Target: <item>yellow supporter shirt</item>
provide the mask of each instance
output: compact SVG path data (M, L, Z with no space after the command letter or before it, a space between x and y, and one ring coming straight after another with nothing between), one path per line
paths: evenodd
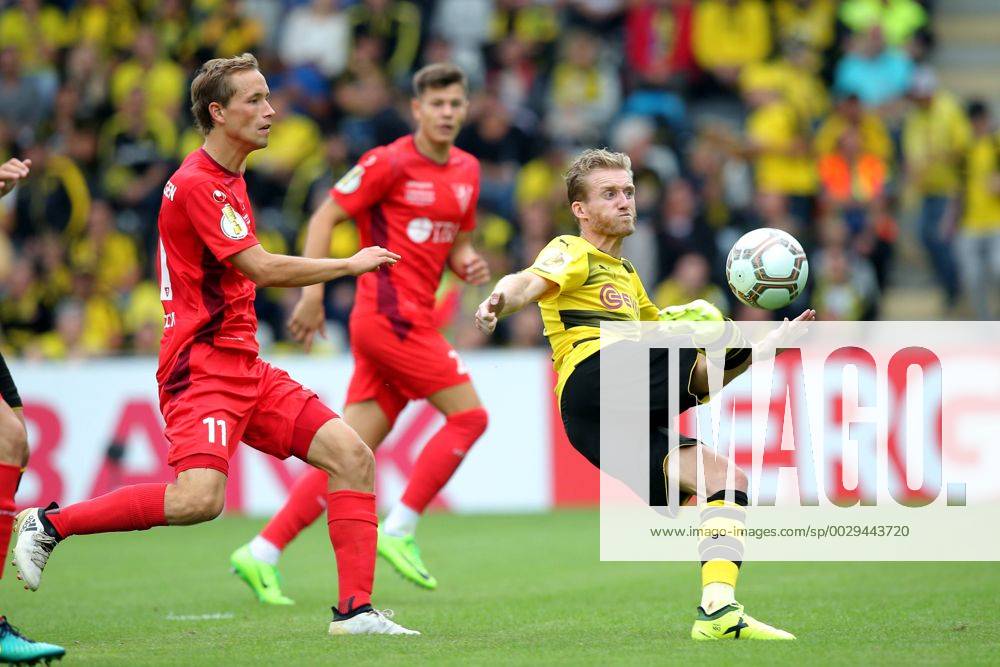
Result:
M953 195L958 190L960 179L959 168L960 156L965 153L971 138L971 127L959 102L955 97L945 92L937 92L928 108L915 107L905 119L903 135L903 153L914 175L915 183L923 195Z
M762 106L754 111L747 120L747 135L762 148L755 162L756 182L759 190L790 195L809 195L815 193L817 186L817 178L814 160L809 154L793 155L786 153L800 136L800 120L793 106L785 102L776 102Z
M1000 195L993 185L1000 176L1000 134L977 138L971 146L967 156L967 172L964 213L961 227L970 234L982 234L1000 231Z
M160 60L147 70L137 60L130 60L119 65L112 74L110 87L111 97L115 106L120 108L134 88L139 87L143 89L149 107L171 114L178 110L186 98L186 76L184 70L178 64L165 60Z
M552 348L554 368L558 375L556 394L560 397L567 379L579 363L600 349L600 322L605 321L657 321L658 309L650 300L638 274L627 259L614 257L601 251L580 236L564 235L554 239L541 251L533 265L527 270L557 285L558 290L538 302L546 335Z
M708 69L720 67L741 67L747 64L764 60L771 50L772 44L770 21L767 6L760 0L742 0L734 6L723 0L703 0L695 5L693 20L693 49L696 60L701 67Z

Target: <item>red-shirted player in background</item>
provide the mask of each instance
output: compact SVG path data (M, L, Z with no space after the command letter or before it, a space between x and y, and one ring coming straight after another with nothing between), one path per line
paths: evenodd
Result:
M432 64L414 75L411 109L417 125L416 133L370 151L338 182L310 220L304 255L326 257L333 227L341 221L355 219L363 244L374 243L398 252L407 259L391 271L360 276L349 326L355 365L343 418L374 448L387 436L402 409L412 400L425 398L445 415L445 425L423 446L400 502L391 509L379 530L378 551L405 577L429 590L438 585L424 565L413 538L418 518L460 465L466 453L487 428L487 415L458 356L434 324L435 293L446 265L469 284L484 284L490 277L488 266L471 245L479 188L479 161L453 145L467 111L467 82L464 73L452 64ZM284 547L322 512L323 479L311 470L296 482L285 505L256 538L232 554L231 564L264 603L292 604L281 594L275 565ZM324 331L323 287L306 287L289 323L292 335L309 349L314 335Z
M240 441L282 459L294 455L317 467L324 485L330 534L338 565L339 597L329 634L420 634L403 628L370 606L378 525L374 507L374 456L359 435L320 401L316 395L258 357L254 303L256 286L302 287L350 274L357 275L394 263L400 256L378 247L366 248L349 259L313 259L269 254L259 245L243 175L248 154L266 146L273 115L267 84L252 54L232 58L211 60L200 69L191 86L192 112L205 138L203 147L189 155L165 185L158 224L160 235L159 270L165 321L157 378L169 449L168 461L177 473L176 482L127 486L100 497L65 507L31 508L17 515L15 557L20 577L32 591L39 587L42 570L58 542L72 535L148 529L156 526L194 524L214 519L223 509L229 457Z

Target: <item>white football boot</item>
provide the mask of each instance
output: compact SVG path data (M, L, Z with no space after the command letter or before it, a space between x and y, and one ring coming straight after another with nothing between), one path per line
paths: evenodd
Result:
M38 589L43 569L59 540L46 531L39 514L42 510L36 507L24 510L17 515L14 531L17 535L17 539L14 549L14 556L13 565L18 569L18 577L25 584L25 588L33 591Z
M418 631L407 629L392 620L394 614L392 610L380 610L372 609L347 618L339 618L339 613L334 608L334 620L330 623L328 631L330 635L349 635L372 634L399 635L421 635Z

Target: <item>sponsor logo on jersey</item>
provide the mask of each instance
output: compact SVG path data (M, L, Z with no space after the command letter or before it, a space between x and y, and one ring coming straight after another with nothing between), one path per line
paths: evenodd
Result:
M240 240L246 237L249 233L249 229L246 221L227 203L223 206L220 224L222 232L229 238L235 240Z
M451 186L457 200L461 209L462 214L466 213L468 209L474 189L472 185L461 183L453 183Z
M217 189L212 192L212 196L214 201L221 204L226 202L226 197L225 193Z
M601 289L599 295L600 300L605 307L610 310L616 310L620 308L624 305L634 311L636 310L634 299L630 295L620 292L613 284L607 283Z
M163 196L169 200L173 202L176 192L177 188L175 184L168 180L165 185L163 191Z
M351 194L357 191L361 184L362 179L365 172L365 168L359 164L355 166L351 169L335 184L334 189L343 194Z
M410 180L405 183L404 188L404 199L409 203L418 206L426 206L434 204L436 197L434 184L431 182Z
M427 218L414 218L407 224L407 235L412 242L417 243L424 243L430 238L433 231L433 223Z

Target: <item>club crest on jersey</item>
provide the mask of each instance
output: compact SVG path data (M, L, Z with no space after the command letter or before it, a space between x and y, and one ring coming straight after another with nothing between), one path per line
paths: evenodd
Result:
M212 192L212 197L214 201L221 204L226 202L226 197L225 193L217 189Z
M357 191L360 186L365 170L361 165L356 165L351 169L335 184L334 189L343 194L351 194Z
M463 214L466 214L473 192L473 186L468 184L463 184L453 183L451 186Z
M229 203L223 205L220 223L222 232L229 238L235 240L240 240L244 238L248 235L249 231L247 224L236 212Z

